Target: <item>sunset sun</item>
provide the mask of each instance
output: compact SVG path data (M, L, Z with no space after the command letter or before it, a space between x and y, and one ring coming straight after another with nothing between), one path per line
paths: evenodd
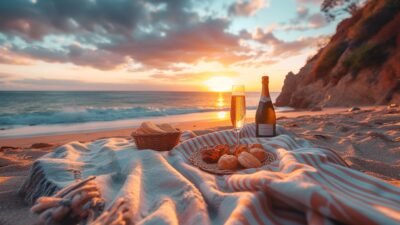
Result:
M216 92L225 92L230 91L233 83L233 80L230 78L229 77L217 76L218 77L213 77L205 81L204 83L208 88L210 90Z

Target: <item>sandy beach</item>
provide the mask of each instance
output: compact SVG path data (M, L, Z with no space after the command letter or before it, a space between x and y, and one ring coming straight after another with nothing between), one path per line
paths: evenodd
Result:
M322 146L336 151L352 168L384 180L400 187L400 107L389 109L385 106L370 107L362 107L358 110L349 113L347 108L331 108L320 111L304 111L282 112L278 113L278 123L299 137L309 140L317 146ZM1 224L10 224L11 218L22 214L29 215L27 212L28 208L17 195L16 191L27 175L33 161L58 146L73 141L86 142L102 138L115 137L121 137L130 138L130 134L134 128L94 132L67 134L6 139L0 139L0 208L3 212L0 219ZM199 135L210 132L230 128L230 120L213 119L173 124L182 130L192 130ZM28 220L31 216L26 216L22 222ZM254 118L248 118L248 122L252 122Z

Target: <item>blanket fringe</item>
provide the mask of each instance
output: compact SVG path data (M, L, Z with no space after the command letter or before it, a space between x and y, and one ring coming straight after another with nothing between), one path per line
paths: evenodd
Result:
M40 164L40 161L35 161L32 166L29 175L22 185L18 191L18 194L23 197L25 202L31 206L35 203L38 198L44 196L50 196L57 192L61 188L47 179L44 171Z

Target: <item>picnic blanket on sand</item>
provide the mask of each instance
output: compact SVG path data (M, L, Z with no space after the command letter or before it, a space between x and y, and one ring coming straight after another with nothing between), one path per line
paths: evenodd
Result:
M298 138L278 126L278 136L271 138L256 138L254 124L249 124L241 132L241 143L262 143L265 149L276 155L276 160L270 164L254 169L247 169L231 175L219 176L202 171L190 164L189 159L192 152L197 151L201 146L226 143L231 145L235 143L235 134L233 130L220 131L184 140L170 152L159 152L148 150L136 150L134 141L118 138L103 139L88 143L73 142L60 147L36 161L33 166L29 177L21 188L20 193L24 195L27 202L32 204L38 197L51 194L74 181L73 170L81 171L83 178L92 175L97 176L96 180L107 205L112 204L117 198L122 197L127 201L132 212L132 219L138 224L333 224L337 223L354 224L400 224L400 189L373 177L348 168L345 162L333 151L313 146L310 142Z

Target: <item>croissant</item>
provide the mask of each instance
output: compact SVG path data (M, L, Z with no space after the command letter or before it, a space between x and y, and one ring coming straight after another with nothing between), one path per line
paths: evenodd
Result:
M203 161L207 163L215 163L219 160L220 156L220 155L219 151L217 151L213 148L208 148L201 150L201 156Z
M214 148L219 154L221 156L225 154L230 154L230 149L228 145L224 144L221 144L214 147Z

